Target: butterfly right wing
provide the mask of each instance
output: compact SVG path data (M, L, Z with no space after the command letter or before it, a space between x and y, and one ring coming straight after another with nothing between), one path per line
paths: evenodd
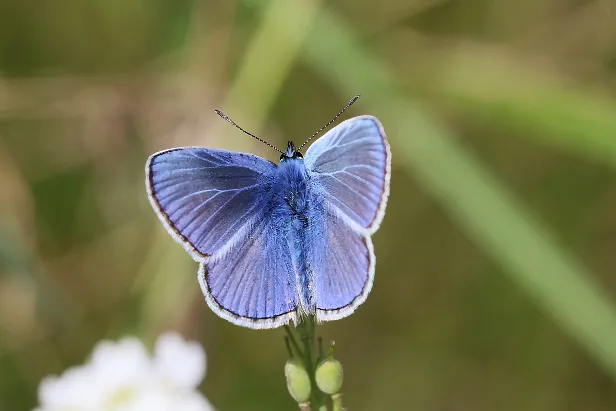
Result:
M167 150L154 154L148 160L146 166L146 187L149 199L160 220L177 242L183 245L195 260L202 261L208 256L223 248L239 233L247 231L262 212L262 204L268 196L271 189L270 179L276 167L273 163L253 155L206 148L190 147Z
M310 235L311 254L309 258L314 272L314 288L316 296L317 320L322 321L335 320L349 315L365 301L372 287L375 271L375 256L370 235L377 230L383 217L389 193L391 166L391 152L381 123L374 116L361 116L344 121L313 143L304 156L306 167L310 174L312 191L315 198L312 202L323 201L323 207L314 209L312 218L315 228Z

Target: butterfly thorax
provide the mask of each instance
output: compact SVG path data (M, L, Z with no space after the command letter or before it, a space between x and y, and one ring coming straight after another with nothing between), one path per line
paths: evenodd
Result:
M307 207L307 181L308 177L303 158L299 157L294 158L290 157L284 157L281 161L277 169L278 205L281 209L282 214L286 214L288 219L302 219Z

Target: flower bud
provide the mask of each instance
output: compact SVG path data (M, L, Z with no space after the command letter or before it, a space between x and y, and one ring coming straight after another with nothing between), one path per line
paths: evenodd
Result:
M320 390L326 394L331 395L338 393L342 385L343 371L341 363L333 358L328 358L321 362L317 367L315 375L316 383Z
M301 361L295 359L291 359L286 362L284 369L287 382L287 386L290 394L295 400L299 404L307 402L309 400L311 392L311 385L310 378L304 366Z

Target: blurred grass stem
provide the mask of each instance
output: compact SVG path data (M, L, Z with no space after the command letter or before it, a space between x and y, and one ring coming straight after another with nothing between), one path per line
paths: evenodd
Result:
M307 64L326 78L344 95L362 93L365 97L362 103L383 120L394 150L402 160L400 164L413 174L434 196L473 240L505 269L514 281L524 288L573 337L616 379L616 309L610 296L592 279L592 275L575 258L559 247L548 232L485 166L447 130L432 119L400 92L388 68L359 44L352 29L342 20L328 11L322 10L306 43L304 58ZM304 2L286 2L284 21L291 21L309 11Z
M240 112L245 117L249 117L249 129L257 133L263 125L270 110L297 56L309 31L320 4L320 0L302 0L302 14L294 13L296 0L273 0L262 4L264 8L259 26L254 37L249 44L240 64L238 73L228 93L224 112L236 117Z
M292 2L284 0L275 0L262 5L266 8L263 12L261 21L240 62L238 73L231 86L224 105L224 112L239 118L248 118L241 123L256 134L260 132L267 116L284 82L308 32L319 5L319 0L303 0L304 12L300 15L294 15ZM140 271L139 278L149 278L148 272L155 272L145 295L143 311L147 316L142 327L142 334L152 336L171 314L161 313L162 307L156 302L170 297L162 297L162 295L186 295L196 296L197 291L192 285L192 279L185 277L185 281L179 281L167 273L189 271L188 265L192 262L185 259L181 251L167 247L168 235L164 230L159 229L151 247L150 254ZM241 141L232 138L226 141L226 150L240 149L240 144L233 141ZM190 302L191 298L182 298L180 300Z

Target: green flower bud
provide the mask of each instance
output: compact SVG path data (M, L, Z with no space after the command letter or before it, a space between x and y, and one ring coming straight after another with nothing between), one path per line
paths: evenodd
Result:
M340 362L332 358L328 358L321 362L317 367L315 376L316 380L316 383L320 390L326 394L331 395L338 393L341 387L343 378L343 370Z
M299 404L307 402L309 400L311 392L311 385L310 378L304 366L301 361L295 359L291 359L286 362L284 369L287 382L287 386L290 394L295 400Z

